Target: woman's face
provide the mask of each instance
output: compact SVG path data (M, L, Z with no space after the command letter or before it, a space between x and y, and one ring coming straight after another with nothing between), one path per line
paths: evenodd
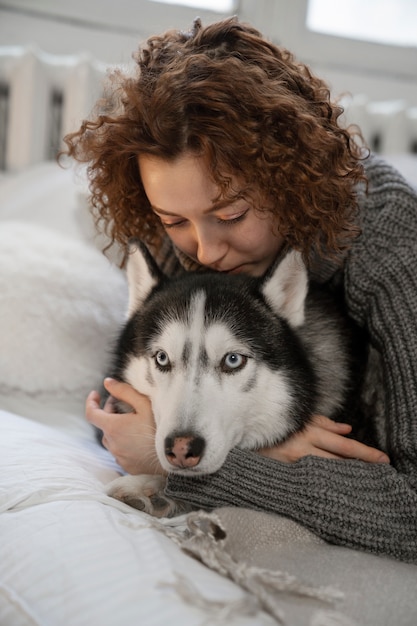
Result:
M260 276L265 272L274 260L283 243L282 237L274 233L272 217L267 211L263 214L257 213L246 200L240 199L224 206L214 203L219 194L219 189L210 176L203 158L190 154L186 154L173 161L168 161L148 155L140 155L138 159L141 178L146 194L154 212L160 219L170 238L179 249L194 260L207 267L217 271L233 273L244 273L255 276Z

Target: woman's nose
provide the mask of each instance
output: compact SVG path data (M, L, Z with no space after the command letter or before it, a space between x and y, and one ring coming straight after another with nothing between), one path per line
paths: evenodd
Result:
M197 251L196 256L200 264L207 266L214 267L225 255L227 251L227 243L218 234L215 229L205 228L196 232L197 244Z

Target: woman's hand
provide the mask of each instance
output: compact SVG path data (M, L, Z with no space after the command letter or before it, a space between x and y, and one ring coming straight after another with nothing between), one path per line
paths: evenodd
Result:
M91 423L103 431L103 444L112 454L120 466L127 472L134 475L139 474L165 474L158 460L155 448L155 425L151 405L149 399L135 390L129 385L112 379L105 379L104 385L110 396L102 410L100 406L100 395L94 390L88 396L86 402L86 419ZM132 407L132 412L120 414L114 412L114 397Z
M309 455L339 459L356 459L373 463L390 463L387 455L381 451L346 437L351 431L351 425L335 422L321 415L316 415L308 425L301 431L293 435L286 441L275 446L259 450L261 455L285 462L294 462L303 457Z

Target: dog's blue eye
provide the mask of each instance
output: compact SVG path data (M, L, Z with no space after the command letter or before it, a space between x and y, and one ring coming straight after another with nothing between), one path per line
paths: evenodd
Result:
M233 373L240 370L246 365L247 361L247 357L241 354L232 352L234 353L227 353L223 358L221 362L221 368L223 372L228 373Z
M171 364L168 356L166 352L162 350L158 350L154 356L155 363L159 369L166 371L170 369L171 368Z

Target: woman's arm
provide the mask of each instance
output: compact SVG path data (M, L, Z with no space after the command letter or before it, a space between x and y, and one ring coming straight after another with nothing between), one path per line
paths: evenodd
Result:
M301 523L327 541L344 546L387 555L406 561L417 562L417 494L405 476L401 475L389 464L368 464L360 461L327 459L310 456L291 464L274 461L251 452L234 449L220 470L215 474L192 478L169 475L167 495L187 501L195 506L210 509L221 506L237 506L281 514Z
M368 164L369 190L363 213L363 233L352 251L345 278L346 299L353 317L368 328L372 342L381 353L386 395L385 419L386 443L391 464L330 459L308 456L292 464L284 463L245 451L233 450L222 468L216 474L194 479L177 476L169 476L168 495L190 501L193 505L211 508L223 505L245 506L285 515L302 523L328 541L417 563L417 204L417 197L399 176L383 163L373 160Z

